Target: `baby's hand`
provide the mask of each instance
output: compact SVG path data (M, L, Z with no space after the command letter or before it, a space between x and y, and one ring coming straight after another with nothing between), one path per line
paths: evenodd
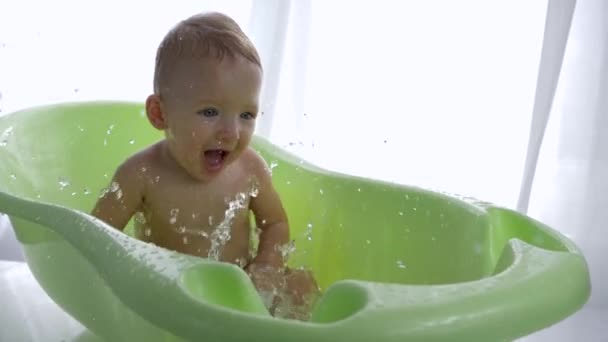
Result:
M280 296L285 292L286 286L284 268L266 264L261 264L251 263L246 269L253 283L260 294L267 308L272 312L280 299Z

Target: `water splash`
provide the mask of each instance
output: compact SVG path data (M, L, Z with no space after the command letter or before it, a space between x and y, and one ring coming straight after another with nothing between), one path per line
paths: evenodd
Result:
M62 191L69 186L70 186L70 182L66 178L60 177L58 182L60 190L62 190Z
M210 236L211 244L210 248L208 252L208 257L213 260L219 260L222 249L231 238L230 234L232 225L238 211L246 208L247 202L247 195L244 193L237 193L234 200L228 202L228 208L225 212L225 215L223 220L213 231Z
M112 193L114 193L117 200L119 200L123 197L123 193L118 182L113 181L110 185L109 191Z
M276 249L280 252L283 259L287 260L291 254L293 254L296 250L295 240L292 240L287 243L286 244L277 246Z
M274 161L272 161L269 166L269 170L272 175L274 168L276 168L278 166L278 162Z
M178 208L174 208L170 210L170 218L169 220L170 224L174 224L177 222L177 218L179 213L179 209Z
M312 234L313 224L308 222L305 234L307 240L310 241L312 240Z
M0 147L5 147L8 145L8 141L11 136L12 136L14 129L14 127L13 126L9 126L0 136Z

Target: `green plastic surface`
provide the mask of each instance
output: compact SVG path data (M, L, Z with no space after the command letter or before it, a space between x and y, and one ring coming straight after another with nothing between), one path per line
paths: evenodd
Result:
M134 239L88 216L100 190L108 183L116 166L130 154L162 137L147 123L141 103L94 102L53 105L29 109L0 117L0 212L8 213L34 276L55 302L97 334L111 341L449 341L502 341L515 339L555 323L579 309L590 296L590 281L585 259L573 243L547 226L513 211L427 190L338 174L314 166L256 136L254 146L273 167L273 180L282 197L297 246L290 265L311 267L324 291L309 323L270 317L247 276L240 268L168 251Z

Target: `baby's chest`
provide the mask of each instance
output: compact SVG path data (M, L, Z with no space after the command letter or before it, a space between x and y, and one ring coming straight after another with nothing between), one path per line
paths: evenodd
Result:
M184 227L212 228L226 221L233 221L228 223L245 220L248 215L250 196L245 186L234 186L226 187L220 190L200 187L174 185L170 187L158 187L148 192L144 199L144 209L146 216L158 225L178 227L177 229Z

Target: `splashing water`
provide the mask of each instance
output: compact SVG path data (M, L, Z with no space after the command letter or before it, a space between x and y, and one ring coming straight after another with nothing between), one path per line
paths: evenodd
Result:
M177 222L177 218L179 213L179 209L175 208L170 210L170 217L169 221L171 224L175 224Z
M313 225L312 223L308 223L305 235L308 241L311 241L312 239L312 231Z
M278 162L274 161L272 161L269 166L269 170L272 175L273 170L278 166Z
M123 194L121 189L119 183L115 182L112 182L109 189L110 192L115 194L117 200L119 200L122 198Z
M211 245L208 253L208 257L213 260L219 260L222 249L231 238L230 231L235 217L239 210L246 208L246 204L247 197L245 193L238 193L234 201L228 201L228 208L225 212L224 218L210 235Z
M291 240L291 241L283 245L277 246L277 249L281 254L284 260L287 260L292 253L296 250L295 240Z
M69 186L70 184L69 180L68 180L64 178L59 178L59 180L58 182L60 190L63 190Z
M8 141L10 137L13 133L14 128L13 126L9 126L0 136L0 147L5 147L8 145Z

